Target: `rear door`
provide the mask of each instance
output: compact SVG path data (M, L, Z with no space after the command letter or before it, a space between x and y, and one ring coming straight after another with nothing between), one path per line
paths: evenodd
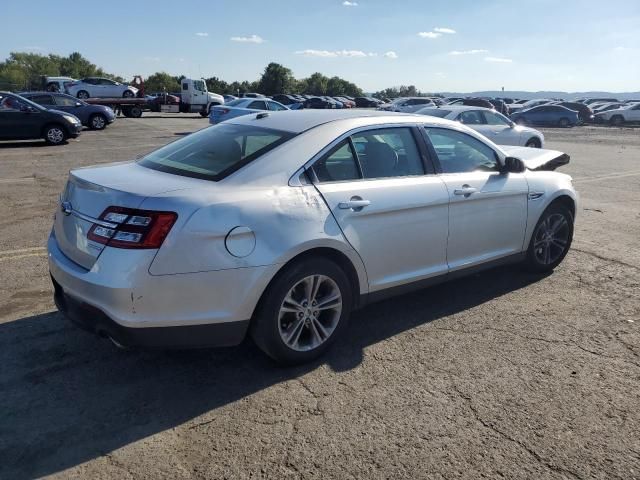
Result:
M55 108L55 103L53 99L53 94L36 94L38 95L33 95L27 98L32 101L48 109Z
M416 142L417 128L393 126L395 127L365 129L341 141L314 163L311 171L314 183L323 196L348 241L359 254L365 264L371 292L446 273L446 247L448 228L448 194L444 184L425 160Z
M457 270L521 252L523 248L527 216L528 186L524 173L499 173L496 152L486 144L466 133L451 129L429 127L425 130L439 164L440 177L447 187L449 198L449 233L447 249L447 259L450 270Z

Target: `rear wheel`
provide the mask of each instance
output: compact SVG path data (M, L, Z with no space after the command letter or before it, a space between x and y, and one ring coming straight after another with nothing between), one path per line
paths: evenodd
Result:
M620 115L614 115L610 120L610 124L613 126L621 126L624 122L624 118Z
M93 130L101 130L105 128L107 123L106 118L104 115L100 114L95 114L90 117L89 122L89 127Z
M297 364L310 361L325 352L340 335L347 323L352 305L352 292L347 276L341 268L330 260L317 258L303 261L292 265L278 275L265 292L259 308L251 326L251 335L254 341L265 353L278 362L284 364Z
M570 210L559 202L549 206L542 215L537 224L532 235L527 252L526 265L527 269L536 272L547 272L552 270L560 264L568 252L572 241L574 220Z
M90 98L90 96L88 92L84 90L82 90L78 92L76 96L80 99L86 99Z
M45 127L43 136L46 142L51 145L59 145L65 142L67 135L65 129L61 125L53 124Z
M526 147L533 148L541 148L541 142L538 138L534 137L533 137L527 141L525 145Z
M130 90L125 90L123 93L123 98L132 98L136 95Z

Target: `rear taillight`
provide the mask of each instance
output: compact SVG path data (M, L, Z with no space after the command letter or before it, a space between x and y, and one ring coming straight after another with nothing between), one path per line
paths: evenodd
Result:
M100 216L101 224L93 224L87 235L88 239L111 247L133 249L155 249L160 247L177 219L177 214L173 212L165 212L133 209L121 207L109 206Z
M220 109L215 109L221 114L225 114L229 113L230 110L226 108L218 108Z

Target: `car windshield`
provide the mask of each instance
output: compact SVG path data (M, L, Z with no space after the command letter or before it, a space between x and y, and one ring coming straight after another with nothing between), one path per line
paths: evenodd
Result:
M293 133L245 125L219 124L205 129L176 141L149 154L139 161L142 166L172 174L216 181L220 180L269 151L293 137Z
M419 110L415 113L431 116L442 118L446 117L447 115L451 113L451 110L449 110L438 108L424 108Z

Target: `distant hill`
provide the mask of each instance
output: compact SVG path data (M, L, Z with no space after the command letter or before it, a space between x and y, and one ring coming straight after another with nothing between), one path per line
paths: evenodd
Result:
M446 97L460 96L487 97L502 97L523 99L550 98L575 99L589 97L607 97L616 98L620 100L629 100L636 99L640 100L640 91L634 92L618 92L618 93L599 91L577 92L545 91L530 92L526 91L478 91L469 93L449 92L439 92Z

